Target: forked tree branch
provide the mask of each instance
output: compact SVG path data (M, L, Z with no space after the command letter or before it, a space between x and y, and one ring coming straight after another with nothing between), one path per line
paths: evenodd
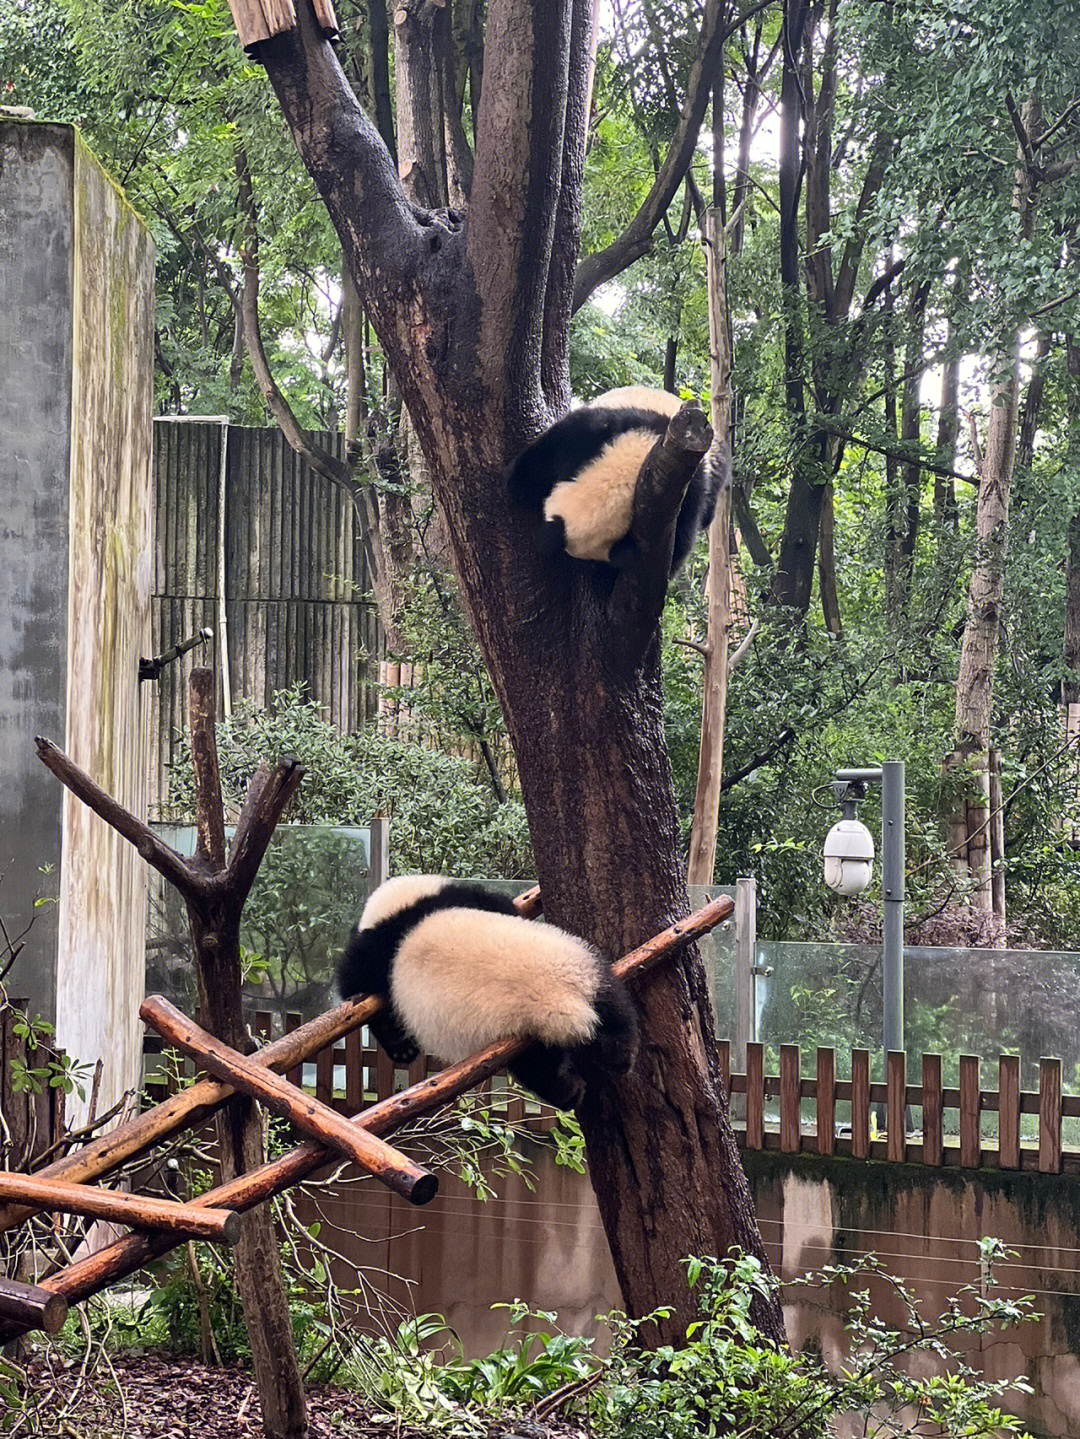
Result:
M465 244L483 315L479 349L482 372L495 394L505 389L527 407L539 407L540 395L532 389L539 377L539 354L559 199L571 69L571 27L573 0L490 0L485 33L485 73L497 79L483 86ZM574 66L575 84L580 90L586 80L583 68Z
M733 22L727 22L728 0L707 0L695 55L688 79L686 94L674 136L652 187L625 231L605 248L583 258L578 264L574 285L573 310L579 309L600 285L613 278L652 249L652 236L687 173L705 114L717 60L727 36L748 18L743 14Z
M331 46L315 19L311 0L297 0L297 26L256 47L255 55L265 68L302 159L323 198L345 250L346 260L382 341L400 334L401 287L414 282L425 229L403 191L395 163L376 127L358 101Z

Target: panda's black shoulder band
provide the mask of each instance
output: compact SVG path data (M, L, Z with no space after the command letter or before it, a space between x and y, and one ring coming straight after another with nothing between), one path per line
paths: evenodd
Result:
M594 406L583 406L568 413L525 449L509 469L507 482L512 503L522 508L538 507L556 485L572 480L581 469L596 459L611 441L630 431L648 430L660 438L666 433L669 417L660 411L637 407L625 408Z

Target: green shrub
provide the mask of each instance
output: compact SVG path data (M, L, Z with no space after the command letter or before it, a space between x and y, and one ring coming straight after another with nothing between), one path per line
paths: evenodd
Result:
M390 816L390 859L393 872L427 872L506 879L528 878L535 872L523 807L513 799L500 803L473 762L382 735L372 725L345 735L323 717L322 709L299 684L275 694L268 710L244 704L216 728L225 805L236 811L259 761L294 754L308 771L284 819L314 825L364 825L378 812ZM169 799L175 820L190 821L194 807L194 789L189 750L184 747L170 771Z

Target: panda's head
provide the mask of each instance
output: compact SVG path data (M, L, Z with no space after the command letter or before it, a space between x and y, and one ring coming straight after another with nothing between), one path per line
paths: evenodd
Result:
M436 895L450 882L445 876L425 874L400 876L385 881L372 892L366 903L357 927L358 931L369 929L420 901Z

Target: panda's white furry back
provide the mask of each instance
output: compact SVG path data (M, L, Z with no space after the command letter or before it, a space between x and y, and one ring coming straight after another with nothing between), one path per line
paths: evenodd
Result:
M496 1040L512 1036L530 1038L538 1043L510 1067L527 1087L562 1108L578 1103L583 1091L581 1065L623 1074L633 1061L637 1044L636 1016L631 999L599 954L583 941L559 929L519 917L510 898L477 886L428 875L389 880L372 894L339 966L340 993L386 994L391 1006L371 1024L377 1038L397 1062L409 1062L420 1048L449 1062L463 1059Z
M634 549L631 532L636 481L647 456L681 406L679 397L662 390L630 385L609 391L588 404L574 409L528 446L511 467L508 484L512 502L536 520L538 545L546 551L561 549L574 558L623 566L633 563ZM688 557L698 533L710 523L727 463L726 447L718 446L703 458L688 486L677 519L671 569L675 572Z

